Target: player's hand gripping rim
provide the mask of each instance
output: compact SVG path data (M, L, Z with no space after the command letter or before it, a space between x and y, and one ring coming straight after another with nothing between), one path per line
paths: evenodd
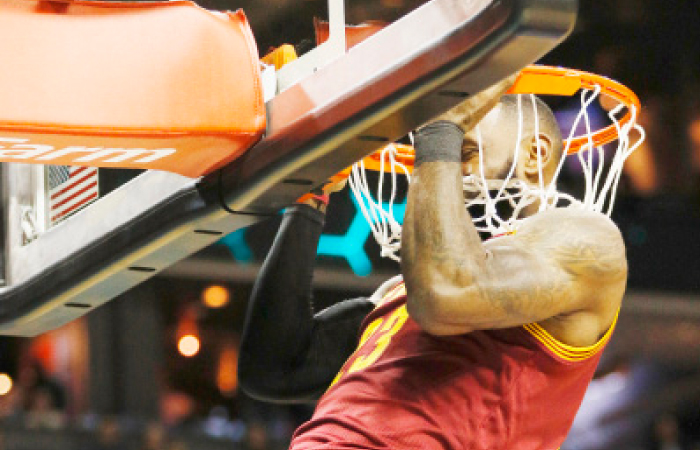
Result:
M417 168L425 162L462 162L462 142L464 134L474 128L483 118L489 112L498 104L501 98L515 82L518 74L514 74L506 78L463 101L451 109L437 117L427 125L420 128L416 133L415 158L414 166Z

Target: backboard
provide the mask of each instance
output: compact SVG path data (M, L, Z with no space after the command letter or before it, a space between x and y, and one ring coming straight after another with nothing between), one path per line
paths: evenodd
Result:
M287 86L267 102L267 130L264 138L232 162L197 179L162 171L147 170L106 195L86 200L84 207L52 221L50 178L66 171L16 164L2 164L5 232L4 288L0 288L0 335L34 335L59 326L86 313L187 256L215 242L228 233L269 217L353 162L396 139L475 92L539 59L567 36L575 20L577 0L431 0L322 67L296 73Z

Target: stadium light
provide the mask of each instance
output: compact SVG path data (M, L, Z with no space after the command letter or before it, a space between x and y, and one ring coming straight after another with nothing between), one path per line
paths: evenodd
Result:
M13 381L11 377L7 374L5 373L1 373L0 376L0 396L4 396L10 392L13 386Z
M178 350L180 354L186 357L193 357L199 352L200 348L200 342L199 338L193 335L185 335L180 338L178 342Z
M202 300L205 306L214 309L221 308L225 306L229 303L230 298L230 294L229 289L223 286L217 285L211 285L204 290L202 294Z

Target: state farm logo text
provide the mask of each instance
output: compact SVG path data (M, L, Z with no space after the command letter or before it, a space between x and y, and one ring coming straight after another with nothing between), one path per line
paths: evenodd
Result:
M21 161L25 160L40 161L50 164L52 160L69 156L73 156L72 162L77 163L97 162L112 163L128 162L133 163L150 163L176 153L174 148L154 149L132 148L116 148L73 146L58 149L50 145L28 143L30 139L0 137L0 159L5 161L9 159Z

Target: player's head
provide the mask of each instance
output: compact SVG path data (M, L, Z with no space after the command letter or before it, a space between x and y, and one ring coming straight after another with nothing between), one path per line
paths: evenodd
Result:
M551 109L537 97L526 95L520 95L521 107L518 107L518 95L504 95L496 107L487 114L479 124L484 164L484 176L488 179L505 179L514 161L519 122L519 108L522 113L522 130L517 153L517 163L515 168L514 177L532 184L539 184L538 149L545 184L549 183L556 170L563 152L563 146L561 133ZM473 129L466 133L463 145L464 169L465 174L480 175L479 157L477 131ZM535 116L539 122L536 135Z

